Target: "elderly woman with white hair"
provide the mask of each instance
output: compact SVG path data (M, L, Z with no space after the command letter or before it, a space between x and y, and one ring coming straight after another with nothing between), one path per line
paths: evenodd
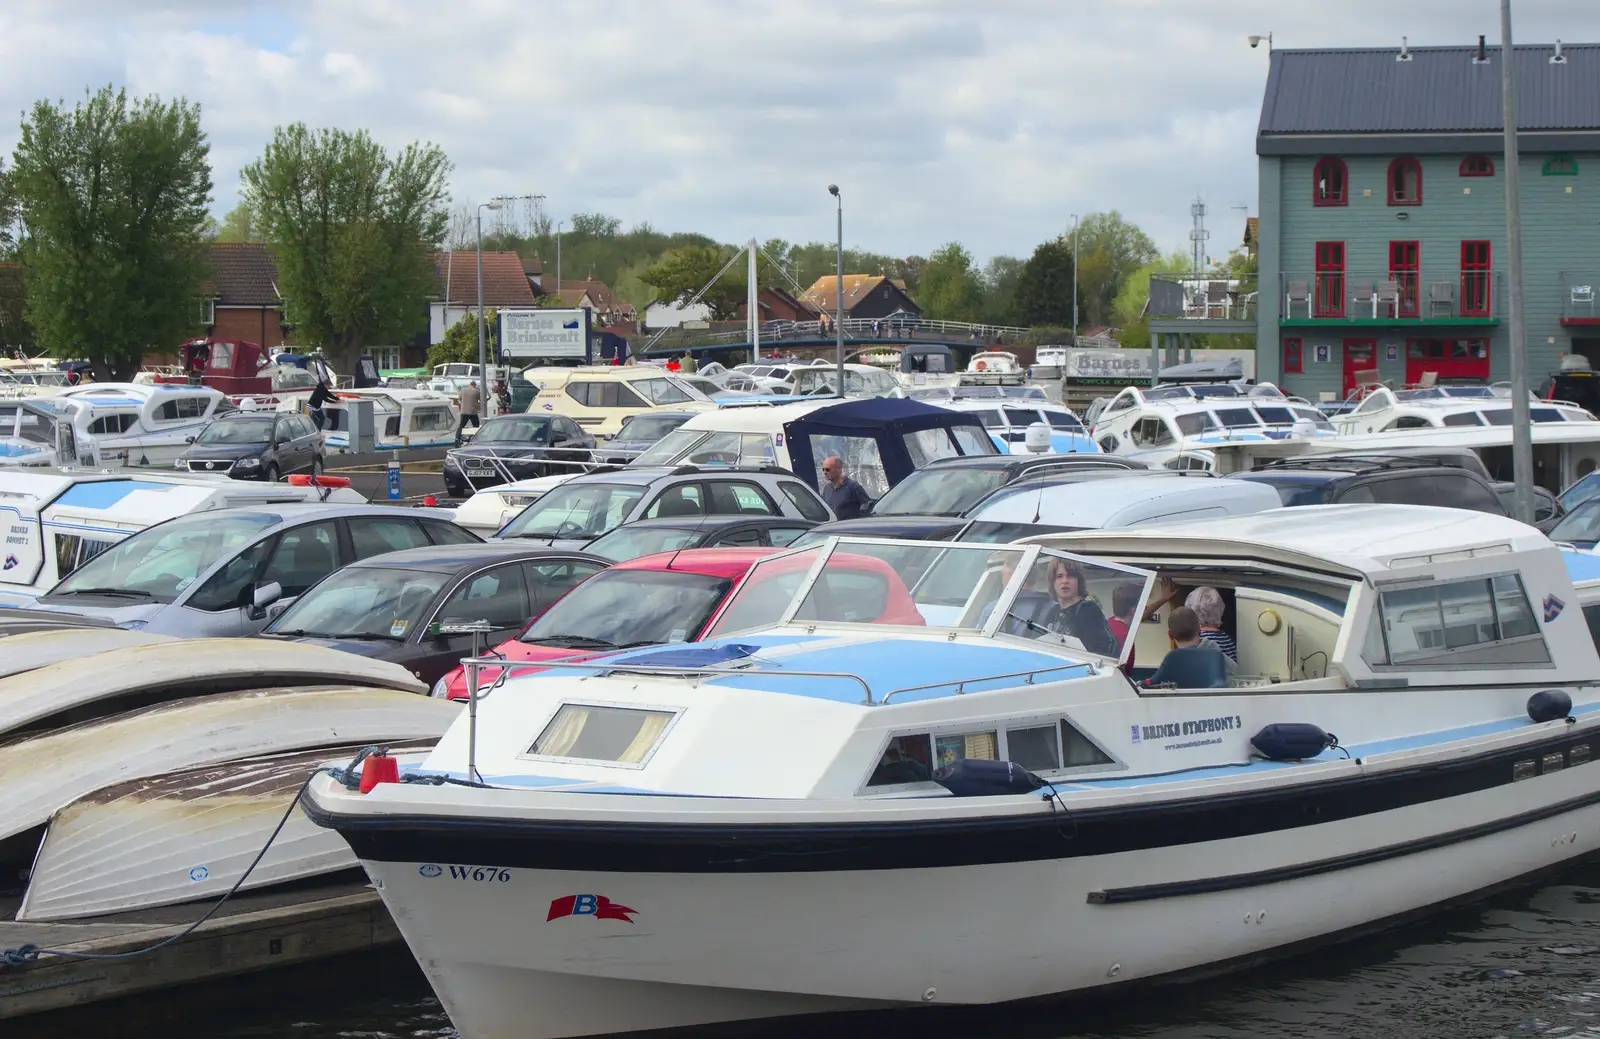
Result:
M1185 601L1185 606L1194 611L1200 622L1199 637L1212 643L1232 660L1237 661L1237 646L1234 638L1222 629L1221 625L1225 610L1225 602L1216 588L1208 586L1200 586L1191 591Z

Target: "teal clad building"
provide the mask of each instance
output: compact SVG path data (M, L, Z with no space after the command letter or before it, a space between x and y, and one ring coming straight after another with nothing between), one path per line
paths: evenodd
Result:
M1471 46L1398 49L1280 50L1272 54L1257 138L1259 169L1259 289L1256 297L1257 377L1314 401L1341 398L1376 379L1397 387L1432 381L1504 382L1510 378L1501 70L1499 49ZM1531 385L1536 389L1565 353L1582 354L1600 368L1600 45L1534 45L1515 48L1525 311Z

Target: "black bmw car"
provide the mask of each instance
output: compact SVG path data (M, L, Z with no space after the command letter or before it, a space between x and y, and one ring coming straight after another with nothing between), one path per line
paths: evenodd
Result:
M590 554L501 543L489 543L405 549L364 559L334 572L306 591L261 636L312 643L400 664L430 687L473 650L473 636L461 627L484 620L494 629L483 636L482 647L491 648L516 634L527 622L583 580L610 565L610 561Z
M509 414L489 419L467 445L449 451L444 459L442 474L447 494L457 497L467 496L486 487L519 480L581 471L592 460L596 440L571 419L561 415Z

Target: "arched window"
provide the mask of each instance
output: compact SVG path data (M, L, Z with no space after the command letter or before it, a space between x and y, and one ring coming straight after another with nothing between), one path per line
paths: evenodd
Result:
M1553 154L1546 159L1542 166L1542 176L1575 176L1578 172L1578 168L1574 158L1567 154Z
M1348 198L1348 180L1346 167L1343 161L1334 157L1327 157L1322 159L1315 165L1313 178L1314 196L1314 206L1346 206Z
M1492 161L1487 155L1468 155L1462 161L1459 168L1459 176L1464 177L1490 177L1494 175L1494 167Z
M1422 174L1420 165L1416 159L1411 157L1401 157L1394 160L1389 166L1387 178L1387 192L1389 206L1412 205L1420 205L1422 201Z

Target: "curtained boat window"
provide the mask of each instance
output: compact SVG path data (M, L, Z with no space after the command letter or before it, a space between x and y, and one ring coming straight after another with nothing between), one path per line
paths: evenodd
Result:
M638 766L643 765L660 741L675 712L670 711L611 707L569 703L562 706L527 752L534 756Z

